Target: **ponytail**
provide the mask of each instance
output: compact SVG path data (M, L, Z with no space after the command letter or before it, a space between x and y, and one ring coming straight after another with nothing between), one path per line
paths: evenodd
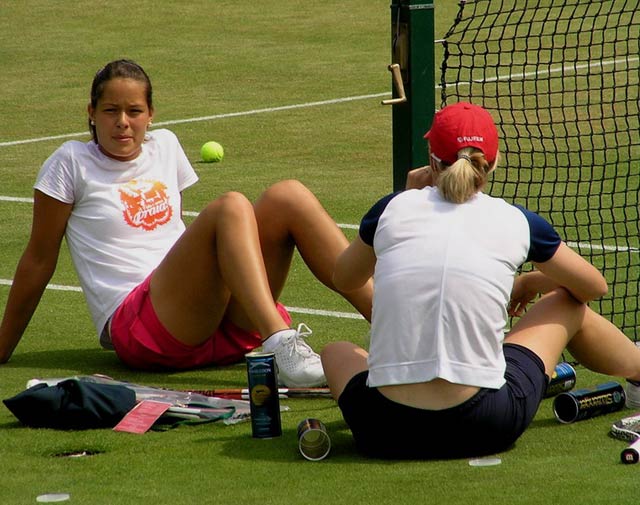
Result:
M488 181L488 175L495 166L496 163L490 166L482 152L473 148L464 148L458 152L458 158L453 164L448 166L439 161L435 160L437 177L435 182L441 193L444 199L453 203L463 203L467 201L484 188Z

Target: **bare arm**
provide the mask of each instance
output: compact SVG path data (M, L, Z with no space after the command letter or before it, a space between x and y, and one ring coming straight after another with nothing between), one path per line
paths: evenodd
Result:
M608 290L607 282L599 270L577 253L562 243L552 258L543 263L534 263L537 269L548 277L552 281L565 288L580 302L586 303L604 296Z
M15 349L36 309L45 288L55 271L61 243L72 207L48 196L36 190L34 196L33 218L31 236L18 264L0 328L0 363L7 362Z
M365 285L368 280L373 276L376 260L375 254L373 248L364 243L359 235L341 254L338 258L333 276L333 283L337 289L344 292L348 292L359 288Z
M547 262L534 264L538 271L529 272L519 276L514 283L509 310L510 315L521 316L527 305L539 294L544 294L559 287L567 289L577 301L586 303L604 296L608 290L607 283L601 272L585 259L566 245L562 243L554 255Z

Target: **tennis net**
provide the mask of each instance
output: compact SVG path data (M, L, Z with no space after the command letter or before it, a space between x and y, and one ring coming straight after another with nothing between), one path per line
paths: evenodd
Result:
M638 196L640 189L640 129L639 122L640 78L640 0L576 0L564 2L536 0L479 0L459 2L458 15L444 38L441 71L441 106L463 100L481 104L493 114L501 133L501 167L492 177L489 193L519 203L549 219L567 242L602 270L610 285L610 293L592 306L611 320L631 338L638 340L638 309L640 278L640 241Z

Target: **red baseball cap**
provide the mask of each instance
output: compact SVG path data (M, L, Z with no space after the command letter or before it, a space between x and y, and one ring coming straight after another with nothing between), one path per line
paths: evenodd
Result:
M467 147L473 147L482 151L490 164L495 161L498 151L498 133L497 128L490 113L482 107L466 102L459 102L444 107L435 114L431 128L424 136L428 140L431 153L448 165L453 164L458 158L457 152L461 149Z

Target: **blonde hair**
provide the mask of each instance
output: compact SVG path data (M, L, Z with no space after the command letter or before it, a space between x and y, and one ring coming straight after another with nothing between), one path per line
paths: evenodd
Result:
M487 162L482 151L470 147L461 149L458 153L458 159L450 166L434 158L436 176L435 182L445 200L455 203L464 203L484 188L488 181L488 175L496 166L497 160L491 165Z

